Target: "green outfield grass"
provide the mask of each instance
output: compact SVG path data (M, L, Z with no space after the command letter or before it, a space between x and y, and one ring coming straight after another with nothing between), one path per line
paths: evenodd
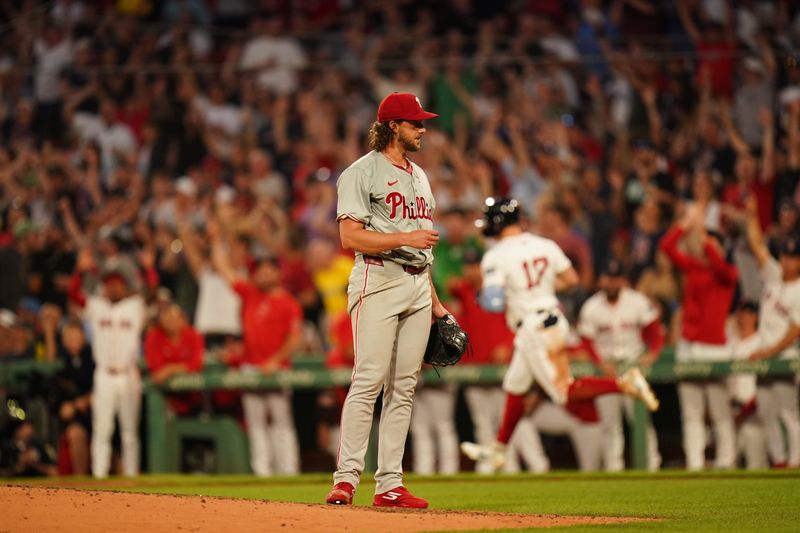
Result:
M430 500L432 508L543 514L625 516L661 518L662 522L612 526L570 527L569 531L723 531L727 533L743 531L800 531L800 471L713 473L697 475L669 471L656 474L628 473L609 475L585 475L574 473L554 473L544 476L527 475L486 477L467 474L451 477L407 477L407 486L415 493ZM297 478L275 478L266 480L242 476L142 476L133 487L96 486L124 491L248 498L314 503L321 503L330 485L330 475L305 475ZM370 505L373 485L365 481L357 492L356 505ZM95 488L86 480L79 484L83 488ZM47 480L35 482L47 486Z

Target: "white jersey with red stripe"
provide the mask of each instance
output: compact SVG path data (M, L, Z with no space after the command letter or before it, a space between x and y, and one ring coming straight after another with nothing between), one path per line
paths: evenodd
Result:
M484 288L489 287L503 289L505 296L506 321L510 328L516 329L525 317L543 310L555 310L558 306L555 286L557 276L567 270L573 265L558 245L551 240L525 232L520 234L507 237L501 240L484 255L481 264Z
M141 296L134 295L125 298L115 303L102 296L92 296L88 298L85 310L85 315L91 327L92 348L98 369L111 368L122 369L135 368L137 360L141 352L141 334L145 325L145 304Z
M764 284L760 304L758 334L765 347L769 347L778 343L786 334L792 325L800 324L800 279L789 282L783 281L783 274L779 263L770 257L761 270L762 279ZM796 343L780 353L780 358L796 358L800 352Z
M625 287L620 290L618 298L614 303L610 302L604 292L599 292L590 297L584 304L579 314L578 332L581 336L591 339L594 343L601 358L608 361L634 361L646 350L641 330L659 318L658 311L649 299L643 294L635 290Z

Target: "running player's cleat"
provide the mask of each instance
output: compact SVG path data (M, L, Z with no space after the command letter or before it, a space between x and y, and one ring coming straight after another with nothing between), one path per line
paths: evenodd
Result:
M351 505L355 490L352 484L345 482L341 482L336 484L326 497L326 504L339 505Z
M618 382L623 392L629 395L639 399L645 404L649 411L654 412L659 408L660 403L653 392L650 386L638 368L634 367L629 369L619 378Z
M378 507L386 507L407 508L424 509L428 507L428 501L422 498L412 495L405 487L401 486L391 490L374 496L373 502L373 506Z
M492 446L484 446L471 442L462 442L460 448L463 454L469 458L477 462L485 462L491 465L495 470L499 470L505 465L506 457L506 446L496 441Z

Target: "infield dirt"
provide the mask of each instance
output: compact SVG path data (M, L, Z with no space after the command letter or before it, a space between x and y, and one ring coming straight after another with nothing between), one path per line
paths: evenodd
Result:
M492 529L541 528L574 525L601 525L643 521L635 518L538 515L430 510L424 511L378 510L365 507L338 507L269 501L193 496L161 495L18 486L0 487L0 506L3 510L0 522L0 532L107 532L176 531L204 532L209 531L331 531L397 533L431 531L468 531Z

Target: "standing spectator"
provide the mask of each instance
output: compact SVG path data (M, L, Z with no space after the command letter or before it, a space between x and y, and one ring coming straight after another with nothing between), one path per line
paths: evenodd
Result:
M33 44L33 49L36 62L36 69L34 77L35 85L35 94L37 102L37 128L40 135L46 139L55 140L59 138L61 131L61 99L59 78L63 69L69 65L73 58L73 45L67 33L56 25L48 24L43 31L42 38L37 38Z
M594 270L591 249L585 239L571 227L570 212L563 206L559 204L545 208L542 212L539 226L541 235L556 242L575 266L578 273L580 286L584 290L588 290L593 286L594 278Z
M83 112L75 112L71 119L71 124L78 137L85 143L95 143L100 147L102 173L108 181L115 169L120 166L125 167L131 160L135 161L137 146L136 138L130 127L119 119L117 105L109 97L100 101L100 116Z
M656 253L654 265L645 269L642 273L636 286L636 290L650 298L651 301L658 302L665 307L669 311L668 315L679 306L680 292L680 287L676 277L673 265L669 258L662 251ZM669 316L662 316L662 322L669 323Z
M144 346L144 357L155 385L161 385L175 375L201 372L203 365L204 339L187 321L183 310L176 304L170 304L161 310L158 317L158 323L149 330L146 336ZM200 396L197 392L178 395L170 395L167 400L177 415L185 415L190 413L200 405Z
M442 299L446 301L450 299L449 282L462 276L462 265L468 253L473 258L480 246L475 236L469 231L470 227L467 222L467 212L460 208L452 208L445 211L440 219L443 231L434 251L437 258L432 267L433 279L438 292L442 295Z
M655 264L659 241L663 233L661 220L662 216L660 204L654 200L648 199L637 209L634 219L634 225L631 232L630 252L631 256L631 277L635 282L645 270Z
M338 253L336 244L328 239L317 238L310 241L306 248L306 265L310 272L319 297L321 298L326 318L330 319L337 316L342 312L347 310L347 290L350 273L354 264L353 256Z
M798 358L798 338L800 334L800 240L797 236L785 240L782 244L778 262L770 255L760 230L754 201L750 200L748 206L750 214L747 230L748 242L760 268L763 287L760 304L758 332L762 343L759 348L750 354L750 360L759 360L774 357L793 360ZM765 431L770 459L774 467L800 467L800 408L798 404L798 386L794 375L759 378L757 394L758 414ZM782 421L786 430L786 447L781 427Z
M762 130L764 126L759 121L759 112L763 109L771 110L774 106L775 94L773 83L776 69L775 60L767 44L762 59L754 57L746 57L742 63L743 68L742 79L743 83L737 88L733 105L734 123L746 143L752 147L758 146L762 139Z
M677 4L678 13L683 27L696 49L699 56L699 60L696 67L697 85L708 89L716 96L730 98L733 91L736 46L735 37L731 23L722 24L718 21L706 21L701 28L693 17L690 7L694 5L699 7L702 2L691 2L687 0L679 0Z
M238 61L239 69L247 73L252 72L255 76L256 83L259 88L268 90L275 95L282 95L292 93L298 88L298 71L306 66L307 58L305 53L295 38L282 31L281 20L276 16L268 19L258 18L254 20L252 27L255 36L245 43Z
M738 277L738 269L725 259L718 234L707 233L703 225L703 213L697 206L689 207L683 218L667 232L660 244L661 248L685 275L681 335L676 352L677 362L730 360L730 355L726 343L725 322L732 303ZM701 381L685 380L677 384L683 425L683 442L687 469L694 471L704 469L705 431L704 423L706 401L715 431L716 445L715 466L719 468L733 468L735 460L735 436L729 396L724 384L718 381ZM702 256L690 255L679 250L679 241L691 231L699 232L702 244Z
M254 265L250 279L244 279L231 265L217 229L213 224L209 229L212 240L212 259L217 270L241 298L244 351L242 371L262 372L267 377L291 366L291 357L301 341L302 309L298 301L281 287L281 269L273 258L263 258ZM300 472L298 444L291 407L291 390L285 390L243 393L242 400L250 444L252 469L257 476L268 476L276 471L281 474L294 475Z
M206 337L206 342L210 345L222 345L227 337L236 337L241 335L241 301L221 274L214 267L213 263L207 255L208 245L203 234L195 231L187 220L181 219L178 223L178 235L182 243L187 265L198 286L198 295L195 310L194 325L197 330ZM239 273L247 272L248 250L245 240L233 239L229 251L228 260L232 268Z
M578 330L586 346L607 373L616 374L615 363L640 363L648 366L657 360L664 343L664 333L657 309L646 296L628 287L626 278L620 263L612 260L606 267L600 278L601 290L588 299L581 309ZM603 452L605 470L613 472L623 470L625 465L624 456L625 445L622 422L622 411L630 422L633 418L633 401L621 395L615 394L598 397L595 401L603 429ZM647 425L648 469L654 471L658 469L661 462L656 434L651 422Z
M58 358L64 363L64 367L57 377L57 388L59 399L58 411L62 426L62 444L68 449L69 468L59 465L60 472L83 476L90 475L90 454L89 439L91 428L91 403L95 365L90 347L86 341L83 325L77 319L68 321L62 328L60 345L58 349ZM51 321L43 325L46 331L54 326Z
M84 261L78 264L78 270L71 281L70 294L73 301L84 308L84 317L91 330L92 350L96 365L92 403L92 475L101 479L108 476L111 460L114 421L118 416L122 443L122 466L124 476L135 476L139 473L140 447L138 432L141 397L141 378L137 364L141 351L141 337L146 321L146 311L144 299L132 289L132 283L122 271L108 268L102 275L103 288L100 294L85 296L80 287L82 277L92 265ZM152 274L152 264L148 264L148 269Z
M775 187L775 140L773 116L771 111L767 109L760 109L758 119L762 126L762 143L759 157L753 152L733 127L729 118L726 118L726 126L728 130L728 134L736 151L735 174L736 181L728 184L724 189L722 195L723 202L738 208L744 207L749 196L753 195L757 200L759 221L762 231L766 231L772 223L775 205L774 199Z

